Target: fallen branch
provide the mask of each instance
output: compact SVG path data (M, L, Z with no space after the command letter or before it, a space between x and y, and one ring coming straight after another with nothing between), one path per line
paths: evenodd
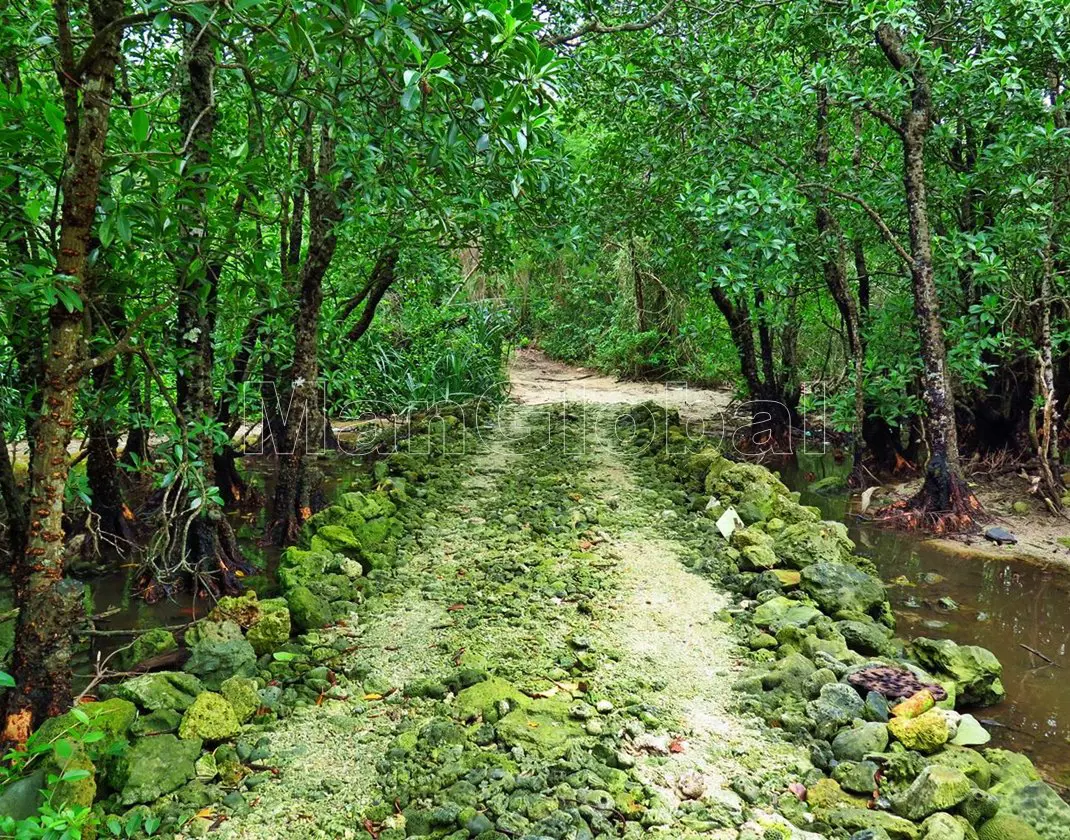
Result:
M1058 667L1063 667L1059 664L1046 655L1032 647L1023 643L1019 643L1019 646L1027 651L1043 660L1049 664Z

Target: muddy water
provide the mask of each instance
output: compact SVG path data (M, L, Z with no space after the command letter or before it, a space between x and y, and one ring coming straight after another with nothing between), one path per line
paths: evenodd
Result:
M905 534L866 525L850 514L847 494L829 495L808 490L810 482L843 469L833 459L807 459L802 467L796 461L779 467L786 485L801 492L803 502L820 508L826 518L845 521L860 552L874 561L886 581L902 638L926 636L950 638L962 644L978 644L993 650L1003 665L1007 699L997 706L978 711L977 717L988 722L994 744L1026 752L1056 784L1070 785L1070 573L1060 568L1046 568L1019 560L982 559L952 555Z
M205 616L213 608L214 600L205 592L178 591L171 597L150 605L132 594L132 576L135 566L131 563L127 569L86 581L92 595L92 612L105 616L94 623L97 628L116 635L93 636L91 647L75 665L76 675L86 682L91 669L90 663L128 644L134 636L133 632L161 626L178 628ZM264 456L253 456L242 459L241 468L245 479L259 501L246 511L236 511L228 515L244 557L254 566L254 574L246 583L262 597L271 597L278 593L275 577L280 550L267 542L267 508L273 495L276 467L274 459ZM361 466L361 461L338 455L316 463L324 474L323 495L329 500L353 479Z

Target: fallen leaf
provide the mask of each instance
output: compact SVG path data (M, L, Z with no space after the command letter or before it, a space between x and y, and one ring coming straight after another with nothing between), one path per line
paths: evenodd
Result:
M867 489L861 494L860 513L865 513L870 505L873 494L878 489L876 485Z
M383 700L383 695L376 693L369 693L362 696L365 701Z
M679 738L675 738L670 741L668 749L672 753L682 753L685 749L685 742Z

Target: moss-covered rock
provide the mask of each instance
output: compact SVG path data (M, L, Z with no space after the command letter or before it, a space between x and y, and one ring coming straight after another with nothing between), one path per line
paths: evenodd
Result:
M501 742L510 747L522 746L531 753L548 758L562 755L573 741L582 737L584 732L579 725L568 717L568 704L551 699L547 700L533 700L501 717L495 726L498 738Z
M843 637L848 647L855 652L868 656L881 656L890 654L893 649L889 631L884 627L872 621L844 620L836 623L836 628Z
M200 680L192 674L177 672L156 672L129 679L108 689L115 696L132 702L144 710L153 711L165 709L183 712L205 688Z
M812 810L819 814L823 811L844 807L857 808L866 807L866 799L846 793L837 780L830 778L822 778L807 788L806 799Z
M963 772L978 788L987 789L991 782L991 767L981 754L974 750L959 746L947 745L942 749L929 757L931 763L954 768Z
M62 740L78 743L88 732L102 732L105 736L89 746L89 754L95 756L106 750L117 740L125 738L138 712L133 703L121 698L113 698L100 702L85 703L78 706L79 716L72 711L46 720L30 738L28 744L30 750ZM81 714L88 718L88 723L80 719Z
M841 761L862 761L866 756L884 752L888 747L888 726L877 721L868 721L863 723L859 723L847 729L841 729L832 740L832 753Z
M184 670L197 676L209 690L218 690L223 681L232 676L253 676L256 672L256 653L251 645L244 637L239 626L231 621L218 622L207 622L196 627L197 633L191 638L187 633L187 642L191 647L191 655L184 666Z
M1004 794L1001 799L1000 814L1008 814L1018 818L1032 827L1044 840L1070 840L1070 806L1048 785L1041 781L1030 782Z
M988 749L983 751L983 755L991 768L993 783L990 790L994 795L1001 796L1009 794L1022 787L1041 778L1039 773L1029 759L1021 754L1002 749Z
M45 761L44 768L47 776L54 776L59 778L52 790L50 799L52 807L58 810L65 808L88 808L92 806L97 794L96 766L83 749L69 746L61 753L58 749Z
M941 811L926 818L922 825L923 840L966 840L968 834L972 836L973 830L969 823L961 818Z
M201 751L202 745L201 740L182 740L171 734L137 739L130 749L121 754L108 768L107 777L108 785L117 792L118 801L124 805L152 802L162 796L179 788L195 776L195 762Z
M855 544L849 539L846 528L842 523L827 521L818 522L802 522L786 526L776 536L774 547L776 554L783 564L791 568L800 569L818 562L841 563L849 563Z
M802 588L826 614L834 616L841 612L850 612L875 615L886 600L884 587L879 579L845 563L819 562L802 569Z
M959 770L938 765L929 765L923 769L921 773L904 793L896 798L894 802L895 809L898 814L914 821L919 821L936 812L950 810L964 800L974 788L967 776Z
M186 740L198 740L212 742L229 739L237 734L240 729L238 717L233 706L221 695L211 692L205 692L199 695L183 716L179 729L179 738Z
M172 632L163 628L153 628L135 638L130 647L123 651L119 657L123 668L130 670L142 662L177 649L177 640Z
M863 808L838 808L821 815L822 821L835 828L842 829L849 833L871 831L883 831L893 840L917 840L921 833L920 829L914 822L887 812Z
M328 602L304 586L298 586L288 591L286 597L290 616L294 625L303 632L320 629L332 623L334 619Z
M291 618L289 610L282 601L282 605L263 610L257 621L247 630L246 638L253 648L254 652L259 656L279 650L289 639L291 631Z
M208 617L209 622L232 622L243 628L251 627L260 617L260 604L256 591L250 590L239 596L224 596L220 598Z
M977 831L978 840L1047 840L1026 822L1010 814L999 813L981 826Z
M233 709L237 719L241 723L248 721L261 706L256 680L235 676L223 682L220 693Z
M958 702L968 706L986 706L994 704L1003 699L1005 692L1002 682L1002 665L991 651L976 645L959 645L948 639L937 640L925 638L915 638L911 645L911 651L920 664L938 674L949 676L956 681Z
M762 627L778 627L787 626L804 627L810 625L821 617L821 612L812 606L783 596L777 596L759 605L754 612L752 618L755 625Z
M313 552L332 554L339 553L356 560L360 560L362 544L348 527L339 524L337 525L325 525L316 530L311 538L310 547Z
M464 689L458 693L453 702L453 715L464 722L482 720L493 723L514 710L525 706L530 701L513 684L501 678L493 677Z
M947 720L939 710L932 710L913 718L893 717L888 724L889 733L907 749L925 753L934 752L946 744L950 737L950 731Z

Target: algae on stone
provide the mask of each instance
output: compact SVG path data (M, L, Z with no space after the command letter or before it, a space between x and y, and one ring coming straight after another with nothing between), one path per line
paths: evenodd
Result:
M198 696L192 705L186 711L179 726L179 737L185 740L219 741L231 738L239 732L240 724L235 710L224 697L213 692L205 692Z

